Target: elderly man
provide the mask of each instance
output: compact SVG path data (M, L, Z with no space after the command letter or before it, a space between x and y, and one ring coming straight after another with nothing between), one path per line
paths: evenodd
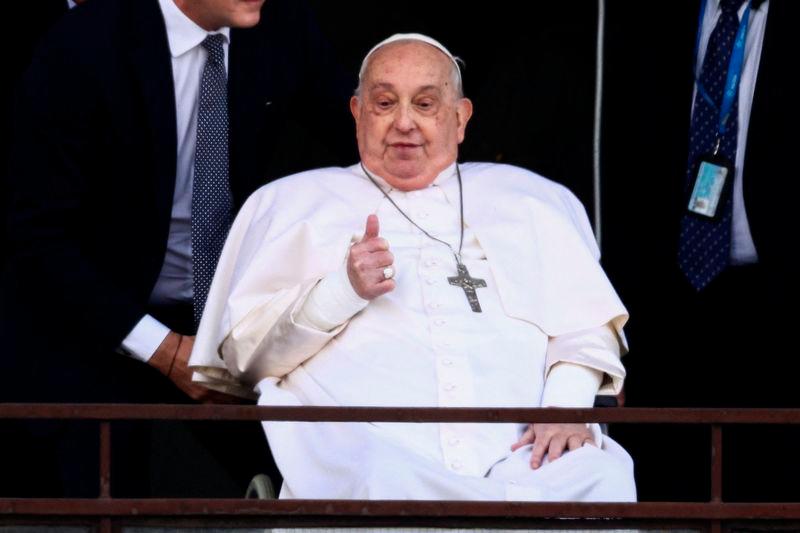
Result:
M351 110L356 122L361 163L348 168L329 168L298 174L263 187L247 201L232 228L215 276L191 361L203 382L215 389L248 393L255 385L261 405L336 405L481 407L590 407L597 390L618 391L625 373L619 361L626 312L597 262L598 252L583 208L568 190L528 171L504 165L455 163L473 108L463 96L458 62L440 43L419 34L402 34L381 42L365 56ZM263 425L284 478L282 498L323 498L631 501L636 499L630 457L614 441L581 424L373 424L269 422Z

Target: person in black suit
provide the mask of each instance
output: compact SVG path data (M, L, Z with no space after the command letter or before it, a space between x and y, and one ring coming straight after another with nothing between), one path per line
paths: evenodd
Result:
M0 87L0 116L2 137L0 137L0 162L3 174L7 166L8 147L10 143L10 125L14 91L22 75L29 65L35 50L43 36L68 10L68 0L42 0L37 2L17 2L6 5L3 10L4 18L14 24L15 44L13 53L8 55L5 82ZM0 263L5 261L7 236L2 231L0 238ZM7 195L4 181L0 186L0 208L5 213L7 202Z
M4 18L14 25L15 43L13 53L8 55L5 82L0 87L0 166L3 177L7 168L8 149L12 136L10 131L14 91L23 74L30 64L34 52L45 33L70 9L67 0L43 0L35 2L17 2L6 5L3 10ZM4 470L4 479L14 480L13 492L10 485L7 491L5 481L0 481L0 494L34 494L37 480L44 477L54 468L40 452L38 439L27 431L27 424L23 421L5 421L0 424L0 441L5 443L4 449L9 456L16 457L23 455L42 456L41 461L9 461ZM7 200L6 179L0 180L0 213L5 214L7 210ZM0 233L0 264L4 265L7 252L7 236L4 228ZM4 290L0 285L0 294Z
M217 399L191 383L186 364L193 339L192 260L186 214L192 198L197 107L200 77L209 54L200 40L208 34L221 34L227 92L229 183L232 205L230 217L253 190L270 179L304 168L353 160L355 150L340 132L351 128L346 104L354 83L339 73L308 10L300 2L225 0L96 0L71 11L46 38L24 78L17 97L9 171L9 250L2 319L3 370L8 379L2 393L4 401L180 402ZM141 495L207 495L240 496L259 463L231 467L231 459L253 460L250 454L230 451L242 432L236 423L192 428L176 436L149 439L166 431L155 425L150 433L118 423L115 453L115 493ZM60 459L64 468L74 465L75 472L66 474L68 495L92 495L97 485L82 462L66 456ZM96 445L96 433L58 428L60 446L91 457ZM257 423L245 430L252 454L266 458L267 447ZM141 463L150 446L156 446L152 466ZM196 440L204 443L195 455L185 451ZM191 466L203 466L201 475L191 476Z
M690 122L696 84L692 64L699 78L702 63L694 54L705 49L696 43L701 2L632 7L609 3L607 14L602 152L603 168L603 251L605 267L630 312L626 396L627 406L722 407L798 407L791 338L794 296L797 292L797 274L793 264L793 235L797 232L798 168L795 155L800 119L791 76L800 6L787 0L752 1L732 4L739 26L749 6L743 73L738 89L738 146L735 168L742 192L734 191L732 235L723 270L703 287L694 287L679 266L680 223L686 215L690 189L687 175L690 141ZM709 496L709 429L619 425L612 432L634 457L641 500L707 500ZM796 482L800 470L792 449L798 434L796 428L760 426L725 429L723 443L724 479L723 500L796 500ZM705 42L721 12L726 0L707 0L700 19Z

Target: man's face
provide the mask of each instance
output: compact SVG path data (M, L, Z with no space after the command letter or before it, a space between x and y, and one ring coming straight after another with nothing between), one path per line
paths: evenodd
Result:
M445 54L432 46L421 42L403 42L386 45L373 53L364 76L360 96L351 98L350 109L356 121L357 137L360 155L365 166L385 179L394 188L407 191L426 187L448 166L456 160L458 144L463 142L466 124L472 114L472 103L467 99L458 97L452 78L452 62Z
M266 0L174 0L176 5L194 22L207 31L215 31L222 27L241 28L251 27L259 23L261 7Z

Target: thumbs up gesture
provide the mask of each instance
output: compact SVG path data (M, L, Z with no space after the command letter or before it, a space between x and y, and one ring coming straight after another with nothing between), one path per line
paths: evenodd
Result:
M377 216L373 214L368 216L364 235L360 241L351 246L347 263L348 277L353 288L360 297L366 300L371 300L395 289L395 281L391 279L394 274L391 268L394 260L393 254L389 250L389 245L387 241L379 236L379 222Z

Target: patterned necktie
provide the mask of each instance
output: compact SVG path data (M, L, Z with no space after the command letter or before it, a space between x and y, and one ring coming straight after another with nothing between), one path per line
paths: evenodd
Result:
M200 86L191 211L191 236L193 268L193 307L195 324L199 323L218 260L231 223L232 215L232 197L229 185L229 175L227 81L224 59L223 36L219 34L211 34L201 43L207 52L207 60L203 69Z
M687 196L694 184L695 163L698 157L713 151L716 144L721 103L735 37L739 27L738 10L744 0L720 0L720 7L722 12L709 40L698 83L712 101L713 105L697 91L692 114L686 189ZM680 268L693 287L699 291L727 267L729 262L731 240L732 194L721 199L718 218L708 220L685 213L682 218L678 259ZM719 153L734 163L736 154L738 122L738 91L726 123L727 129L720 139ZM729 175L728 179L732 180L734 175Z

